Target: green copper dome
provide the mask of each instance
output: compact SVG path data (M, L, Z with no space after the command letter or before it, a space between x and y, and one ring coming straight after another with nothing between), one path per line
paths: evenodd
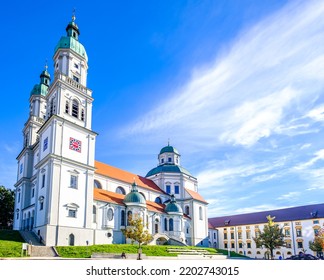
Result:
M55 52L59 49L70 49L77 53L78 54L83 57L88 61L88 57L85 50L84 46L74 38L72 37L68 37L62 36L55 48Z
M183 212L181 207L178 203L177 205L174 195L171 195L171 199L169 203L167 204L165 208L165 212L170 213L174 213L181 214L182 216Z
M46 96L48 92L48 90L50 83L50 75L48 71L47 70L47 65L46 68L44 71L43 70L40 76L40 84L36 84L33 88L30 94L31 95L39 95Z
M159 154L162 155L160 154L167 153L174 153L180 155L180 154L177 149L172 146L168 145L168 146L163 147L160 152Z
M126 204L139 204L146 205L146 201L143 195L138 192L137 186L135 182L132 185L132 187L131 192L126 195L123 201Z
M178 165L172 164L163 164L165 165L160 165L150 170L146 175L146 177L149 177L156 174L161 173L182 173L187 175L193 177L189 171L182 167Z
M78 41L78 37L80 34L79 28L75 22L75 16L72 16L72 21L68 24L66 28L67 36L62 36L55 48L55 54L58 49L70 49L86 59L87 62L89 60L88 59L84 46Z

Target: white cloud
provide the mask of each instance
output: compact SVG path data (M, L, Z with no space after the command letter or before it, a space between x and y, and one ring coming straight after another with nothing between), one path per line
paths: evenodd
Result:
M310 111L309 112L306 116L316 121L318 121L323 122L324 120L324 104L320 104L322 105L318 106Z
M295 192L290 192L286 194L280 195L278 198L278 200L289 200L287 201L295 200L302 194L299 192L293 191Z
M224 143L247 146L251 146L264 138L268 138L273 135L288 132L284 129L289 119L304 115L306 110L312 107L324 83L324 47L322 43L324 39L324 3L317 1L308 1L304 2L293 2L286 8L244 31L228 46L227 51L219 55L215 62L203 67L196 67L192 76L184 85L167 94L168 99L121 130L124 136L134 135L151 136L150 141L156 142L157 138L166 137L172 134L173 139L180 139L188 144L211 149ZM311 112L310 117L322 119L322 110ZM303 127L294 126L294 135L298 135L298 131L302 129L304 133L315 132L307 130Z

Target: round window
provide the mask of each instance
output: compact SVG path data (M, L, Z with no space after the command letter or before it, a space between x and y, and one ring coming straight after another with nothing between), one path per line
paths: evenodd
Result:
M113 220L114 213L112 208L109 208L107 214L107 216L109 221Z

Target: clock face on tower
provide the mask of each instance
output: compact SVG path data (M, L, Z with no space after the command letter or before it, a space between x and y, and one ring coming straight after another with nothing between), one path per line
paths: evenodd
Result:
M81 153L81 144L82 144L80 140L75 139L71 137L70 138L69 143L69 147L70 149L75 151Z

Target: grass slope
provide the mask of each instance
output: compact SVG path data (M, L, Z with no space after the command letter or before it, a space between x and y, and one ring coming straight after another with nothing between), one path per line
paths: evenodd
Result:
M121 254L123 251L127 254L136 254L138 248L136 245L122 244L114 244L110 245L103 245L81 246L60 246L56 247L57 250L60 256L66 258L90 258L92 253L110 253ZM169 247L174 249L180 247L174 246L144 245L142 248L142 253L148 256L177 256L177 254L172 253L168 252ZM181 247L181 249L203 249L208 250L209 253L214 254L220 253L214 249L210 248L185 247Z
M21 257L22 243L24 243L24 241L18 231L10 230L0 230L0 257Z

